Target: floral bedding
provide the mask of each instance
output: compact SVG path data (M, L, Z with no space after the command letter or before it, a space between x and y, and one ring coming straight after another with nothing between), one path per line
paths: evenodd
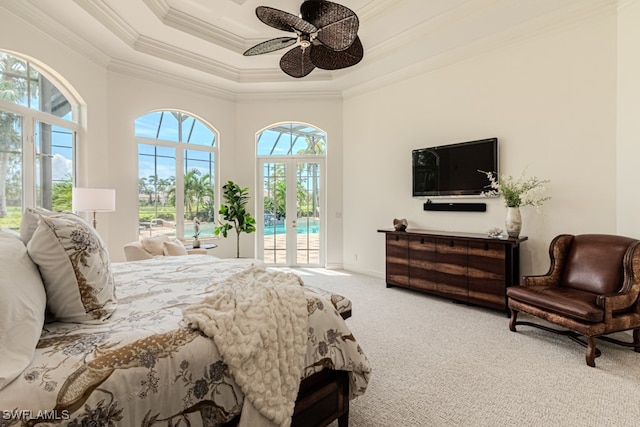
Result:
M22 374L0 392L0 426L27 425L56 426L112 425L141 426L169 425L219 426L239 414L243 403L243 396L212 340L184 324L182 310L190 305L202 301L218 282L249 267L256 260L225 260L203 255L190 255L112 264L118 305L110 319L103 324L93 325L57 322L45 324L33 361ZM351 398L363 394L367 386L370 370L369 362L339 313L351 310L351 302L341 296L305 286L305 293L309 318L308 345L303 376L308 376L324 368L350 371Z

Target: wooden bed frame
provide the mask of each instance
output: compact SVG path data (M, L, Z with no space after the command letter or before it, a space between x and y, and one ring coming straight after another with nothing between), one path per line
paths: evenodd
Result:
M349 407L349 379L348 372L329 369L324 369L302 380L300 386L292 418L292 427L326 427L337 419L339 427L348 427ZM221 427L234 427L238 425L240 416L226 423ZM345 320L351 316L351 310L340 314Z

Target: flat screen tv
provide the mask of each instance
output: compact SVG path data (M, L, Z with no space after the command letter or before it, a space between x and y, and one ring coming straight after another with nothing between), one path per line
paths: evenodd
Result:
M485 139L432 147L416 149L412 153L412 180L414 197L429 196L479 196L483 191L487 191L490 183L485 174L478 171L492 171L498 174L498 138L493 138Z

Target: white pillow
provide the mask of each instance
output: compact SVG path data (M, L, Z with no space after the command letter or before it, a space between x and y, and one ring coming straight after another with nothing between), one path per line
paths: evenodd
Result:
M41 216L50 216L57 213L43 208L36 207L34 208L29 207L24 210L21 220L20 229L20 236L24 244L27 245L33 234L37 228L38 222Z
M169 241L169 237L166 235L159 235L149 238L145 238L140 241L141 245L145 251L154 256L164 255L164 243Z
M110 317L116 306L115 288L108 253L102 240L93 227L76 215L69 213L63 213L50 216L41 216L38 226L27 246L28 253L39 268L45 287L47 298L47 305L56 320L77 323L101 323Z
M165 256L174 256L189 255L186 249L181 241L176 239L175 241L164 242L164 252L163 250Z
M2 230L0 234L0 382L0 391L15 378L31 363L44 323L46 304L46 298L44 286L36 266L30 258L24 245L19 236Z

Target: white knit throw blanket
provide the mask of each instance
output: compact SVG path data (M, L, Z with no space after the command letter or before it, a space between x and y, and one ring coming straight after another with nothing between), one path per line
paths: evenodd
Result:
M223 359L245 396L245 402L249 401L260 414L280 426L289 427L298 391L306 353L308 314L306 300L301 280L296 274L266 271L263 267L250 266L249 268L233 275L216 285L202 303L190 306L183 311L184 320L193 328L200 330L207 336L213 339Z

